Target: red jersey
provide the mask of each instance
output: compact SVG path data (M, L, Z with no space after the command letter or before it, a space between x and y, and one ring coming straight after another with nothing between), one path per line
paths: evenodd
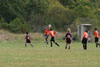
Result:
M55 37L56 32L54 31L50 31L50 33L49 33L51 37Z
M83 38L85 38L89 39L88 34L89 33L85 32L83 34Z
M72 34L68 32L68 34L67 32L65 38L66 36L66 39L67 43L71 43L72 39Z
M45 34L49 34L50 30L49 26L47 29L46 27Z
M67 33L65 37L67 38L65 39L71 39L72 38L72 34L71 33Z
M27 40L30 40L30 34L27 34L26 37Z
M97 37L99 37L99 32L96 30L94 33L95 37L99 38Z

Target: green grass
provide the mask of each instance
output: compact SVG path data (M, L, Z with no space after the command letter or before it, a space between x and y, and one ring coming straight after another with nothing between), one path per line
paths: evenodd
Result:
M33 48L28 45L28 47L24 47L24 43L18 42L0 42L0 67L100 67L100 48L96 48L94 43L90 44L88 44L88 50L86 51L83 50L82 45L81 43L76 42L72 43L71 48L71 50L66 50L64 49L65 45L65 43L63 42L58 42L60 45L60 47L57 47L57 46L53 44L53 46L51 49L50 45L46 46L47 45L43 42L33 42L34 46Z

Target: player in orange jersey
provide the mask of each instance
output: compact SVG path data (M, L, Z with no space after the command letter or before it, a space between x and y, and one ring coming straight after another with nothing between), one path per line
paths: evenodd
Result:
M59 44L55 42L55 36L56 32L51 29L50 28L50 33L49 33L51 37L50 43L51 41L51 48L52 46L52 42L54 42L59 48Z
M83 34L83 40L82 38L83 48L85 50L87 50L87 43L89 38L88 35L88 31L86 30Z
M47 28L45 30L45 39L48 46L48 39L50 31L51 25L50 23Z
M99 31L97 29L96 27L94 33L96 46L97 48L99 44L99 48L100 46L99 42L98 44L99 38Z

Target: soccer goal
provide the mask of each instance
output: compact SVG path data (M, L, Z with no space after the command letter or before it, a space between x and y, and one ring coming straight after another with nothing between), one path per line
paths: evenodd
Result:
M89 38L89 40L87 41L92 42L92 24L79 24L78 29L78 35L80 38L80 40L82 40L83 34L84 31L87 30L88 30Z

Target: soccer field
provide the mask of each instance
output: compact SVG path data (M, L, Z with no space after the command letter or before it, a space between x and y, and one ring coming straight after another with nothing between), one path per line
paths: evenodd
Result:
M46 44L43 42L37 42L33 43L34 45L33 49L29 44L28 47L24 47L24 43L18 42L0 42L0 67L100 67L100 48L96 48L94 43L90 44L88 44L88 50L86 51L83 50L82 45L81 43L76 42L72 43L71 48L71 50L66 50L64 49L65 45L65 43L63 42L58 42L60 45L60 47L57 47L54 43L52 49L49 44L47 47Z

